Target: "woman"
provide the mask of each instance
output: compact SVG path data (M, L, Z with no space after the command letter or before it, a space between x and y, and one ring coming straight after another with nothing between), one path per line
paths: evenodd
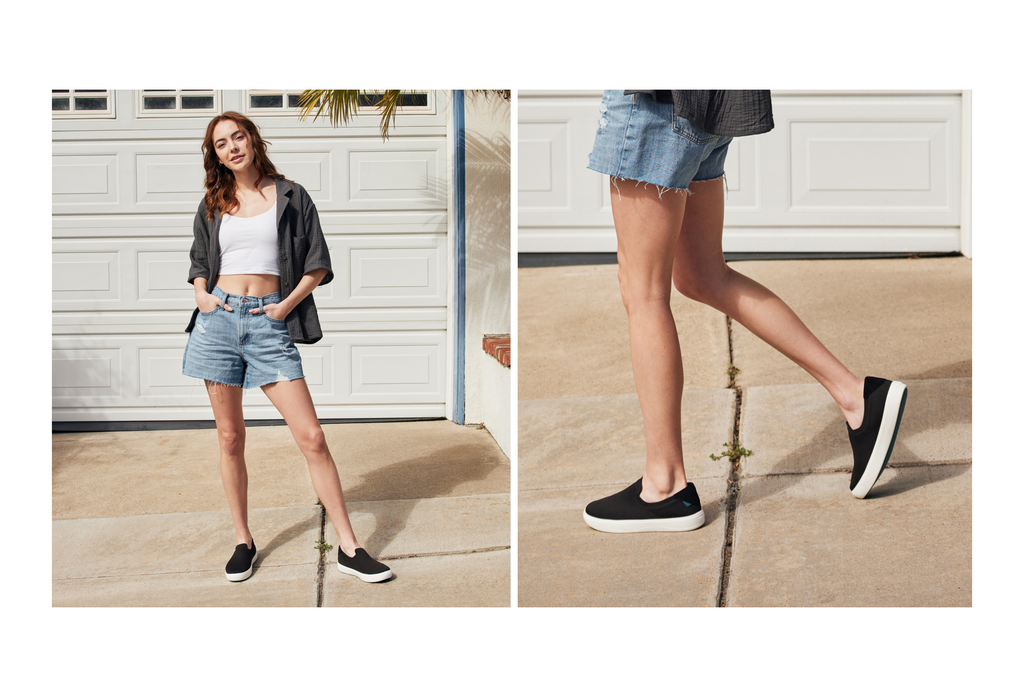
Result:
M677 332L669 303L672 284L684 295L722 311L802 367L825 387L846 417L854 458L851 492L862 499L878 479L892 451L906 399L906 385L872 377L858 379L828 351L783 301L764 287L725 265L722 247L724 211L724 162L732 137L768 132L774 126L769 91L605 91L598 132L588 168L610 175L621 293L628 317L632 366L644 424L647 457L643 478L621 492L587 505L583 518L593 528L609 532L680 531L698 529L705 520L694 484L686 479L682 455L680 418L683 372Z
M339 539L338 569L370 583L392 577L389 567L374 560L359 546L348 516L338 473L314 409L295 343L314 343L323 337L311 291L333 279L328 251L315 207L305 189L279 175L266 153L267 145L253 122L236 112L226 112L210 121L203 142L206 193L195 218L189 282L194 285L197 308L186 331L190 333L183 362L184 375L204 380L217 424L222 479L235 527L237 545L225 571L228 581L242 581L249 577L258 553L247 520L247 472L244 459L245 429L242 410L243 390L259 386L282 415L307 462L315 491L327 511Z

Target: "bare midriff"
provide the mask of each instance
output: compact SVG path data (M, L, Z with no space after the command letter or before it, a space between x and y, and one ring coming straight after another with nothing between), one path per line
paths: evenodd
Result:
M252 297L259 297L280 291L280 277L276 275L262 274L240 274L236 275L219 275L216 285L228 294Z

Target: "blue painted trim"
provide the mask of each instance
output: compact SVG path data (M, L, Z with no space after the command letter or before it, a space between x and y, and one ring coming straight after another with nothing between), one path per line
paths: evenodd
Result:
M458 424L465 424L465 353L466 339L465 332L466 278L465 186L465 127L464 94L462 90L453 90L454 147L453 178L454 194L453 199L455 268L454 273L455 291L454 295L455 335L453 343L456 352L454 364L455 374L453 414L453 421Z

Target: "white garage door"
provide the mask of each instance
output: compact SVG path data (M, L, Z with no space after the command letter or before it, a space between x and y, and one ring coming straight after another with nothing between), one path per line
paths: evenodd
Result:
M448 189L447 106L444 92L428 92L402 112L388 142L380 140L378 115L371 109L345 127L333 128L324 120L300 122L293 107L297 91L87 91L54 92L53 149L53 421L133 421L213 419L202 382L180 375L186 328L194 303L193 287L187 283L193 217L203 193L202 138L211 115L229 109L246 114L259 125L278 171L307 188L316 205L331 253L335 279L314 292L325 337L317 344L299 346L307 381L321 418L441 417L445 416ZM260 389L253 389L244 398L247 419L280 418Z
M774 130L764 135L734 139L725 167L728 190L723 244L726 252L953 252L962 250L962 237L969 234L969 200L962 202L969 185L962 153L965 143L965 101L961 92L923 93L773 92ZM616 247L607 177L586 169L597 126L601 92L530 92L519 92L519 198L518 239L520 252L614 252Z

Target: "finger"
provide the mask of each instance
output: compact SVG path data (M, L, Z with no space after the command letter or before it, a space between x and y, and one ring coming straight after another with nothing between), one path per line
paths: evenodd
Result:
M223 306L223 308L227 311L233 311L233 310L228 304L224 303Z

